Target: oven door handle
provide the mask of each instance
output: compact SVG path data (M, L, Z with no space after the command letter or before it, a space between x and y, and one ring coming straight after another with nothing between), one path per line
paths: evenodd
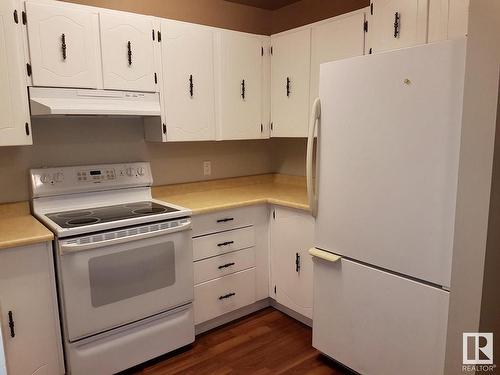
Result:
M94 249L103 247L132 241L145 239L178 232L186 230L191 229L191 220L178 226L171 228L161 229L156 231L138 234L117 238L106 240L98 241L90 243L81 244L73 243L59 243L59 251L60 255L70 254L76 252Z

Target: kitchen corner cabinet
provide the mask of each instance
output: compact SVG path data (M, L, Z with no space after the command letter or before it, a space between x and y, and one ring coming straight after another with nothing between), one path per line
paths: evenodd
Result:
M336 60L350 57L359 56L364 54L364 42L365 34L364 30L365 12L358 12L353 14L338 17L328 22L313 25L311 39L311 67L310 90L310 102L309 107L310 109L314 101L319 95L319 80L320 64Z
M314 219L309 213L280 207L276 207L271 210L270 227L271 290L270 294L277 302L306 317L312 318L313 296L313 263L308 251L313 245L314 237Z
M271 38L272 55L271 60L271 137L306 137L308 128L309 106L310 60L310 40L311 32L310 27L274 35Z
M366 49L369 53L373 53L427 43L428 0L371 0L370 7L370 11L367 18L367 40Z
M2 332L7 366L8 375L51 374L64 374L61 339L59 323L51 242L37 244L0 250L0 311Z
M214 68L214 32L212 28L182 22L167 20L162 20L161 29L162 77L163 85L162 102L165 112L165 123L167 132L166 141L190 141L215 140L215 107Z
M0 52L0 96L0 146L21 145L25 145L32 144L30 118L26 85L26 73L25 69L26 63L23 50L21 13L22 11L19 0L2 0L0 3Z
M103 85L105 89L128 90L147 92L158 92L157 78L155 70L154 52L155 47L153 17L110 11L103 11L99 13L100 25L101 49L102 63Z
M83 7L79 9L62 4L54 5L27 1L26 5L28 38L32 70L32 81L34 86L97 88L100 83L99 58L98 32L99 28L98 14Z
M264 131L262 119L262 104L263 84L262 79L263 51L262 36L232 31L220 30L217 34L218 44L217 61L218 81L218 130L217 139L222 140L247 139L259 139Z

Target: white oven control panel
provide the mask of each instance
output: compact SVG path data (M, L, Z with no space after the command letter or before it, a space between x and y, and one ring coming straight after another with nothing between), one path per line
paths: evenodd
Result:
M30 177L33 197L47 196L92 191L96 191L132 187L151 186L153 181L149 162L137 162L135 163L98 165L34 169L30 170Z

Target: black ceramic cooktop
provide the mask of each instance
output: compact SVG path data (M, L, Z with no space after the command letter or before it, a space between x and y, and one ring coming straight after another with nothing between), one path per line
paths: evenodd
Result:
M50 219L63 228L70 228L109 222L132 218L148 216L179 211L171 207L148 201L142 201L126 204L107 206L82 210L78 210L50 213L45 215Z

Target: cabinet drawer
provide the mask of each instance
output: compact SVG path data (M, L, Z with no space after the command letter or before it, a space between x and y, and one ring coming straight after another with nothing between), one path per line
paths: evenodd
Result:
M193 217L193 237L209 234L241 227L248 226L253 224L253 212L251 207L246 207L230 210L226 210L197 216Z
M198 324L255 302L255 267L247 270L242 271L226 276L195 286L194 290L195 298L194 302L195 318L195 324Z
M193 239L193 251L194 261L195 261L211 257L254 246L255 242L254 227L247 227L239 229L228 231L212 235L196 238Z
M215 257L198 261L194 263L194 281L195 285L217 278L250 268L255 266L255 247L250 248L229 253Z

